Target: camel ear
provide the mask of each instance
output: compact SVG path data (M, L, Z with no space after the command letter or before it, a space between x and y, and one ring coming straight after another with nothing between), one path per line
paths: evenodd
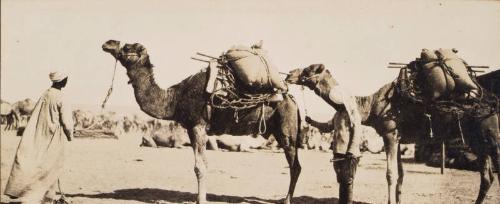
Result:
M139 55L144 56L142 55L147 55L147 52L144 46L138 43L134 43L133 46Z
M316 72L317 74L321 73L325 70L325 66L322 64L318 64L317 67Z

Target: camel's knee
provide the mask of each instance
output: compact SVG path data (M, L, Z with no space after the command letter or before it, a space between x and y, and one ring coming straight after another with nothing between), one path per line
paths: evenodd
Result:
M404 172L402 171L398 171L398 178L397 179L398 183L402 183L403 181L404 176Z
M202 179L204 178L206 173L206 169L205 167L201 167L195 166L194 169L194 171L198 179Z
M302 169L301 165L297 162L295 162L294 166L294 170L296 174L300 174Z
M396 180L397 182L398 177L397 177L396 173L392 172L393 171L388 170L386 174L386 178L388 183L388 185L392 185L395 184Z

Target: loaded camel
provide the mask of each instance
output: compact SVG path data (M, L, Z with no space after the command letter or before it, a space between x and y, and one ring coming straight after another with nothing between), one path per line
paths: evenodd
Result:
M406 100L397 92L395 83L388 83L372 95L356 97L356 102L362 118L362 124L371 126L383 137L387 161L388 203L400 203L404 173L401 160L400 143L414 142L420 136L429 134L429 122L424 113L425 108L419 104ZM466 143L470 145L480 159L481 167L481 183L476 203L482 203L484 200L494 178L493 171L494 166L498 168L499 164L500 140L497 114L492 114L480 120L470 117L464 117L461 123ZM286 82L306 86L311 89L339 112L345 112L345 108L340 104L333 102L330 97L330 90L338 84L329 71L321 64L315 64L303 69L291 70ZM433 115L432 129L436 137L445 139L448 128L456 126L456 118L445 115Z
M120 46L119 41L109 40L102 47L104 51L109 53L125 67L127 75L134 90L135 98L142 111L151 116L158 119L178 121L187 130L194 153L195 159L194 171L198 181L198 192L197 203L206 203L206 181L208 161L205 154L207 138L207 129L209 134L221 134L242 135L255 134L258 130L258 123L262 110L265 115L264 119L267 124L267 128L263 135L267 138L271 133L276 137L283 149L290 168L290 180L288 194L283 202L290 203L294 192L295 186L301 170L297 153L297 148L299 141L298 136L300 124L300 119L297 104L290 95L284 94L282 101L263 106L263 110L257 107L240 111L239 122L233 121L234 113L233 109L215 109L208 120L207 106L208 95L205 90L208 80L208 74L205 70L197 73L172 86L167 89L163 89L158 86L153 76L153 66L145 49L142 45L137 43Z

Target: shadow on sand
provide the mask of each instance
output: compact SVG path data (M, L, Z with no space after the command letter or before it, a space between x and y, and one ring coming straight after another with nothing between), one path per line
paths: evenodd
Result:
M80 197L102 199L128 200L132 200L149 203L155 203L159 201L163 201L175 203L194 202L197 195L193 193L151 188L136 188L134 189L121 189L109 193L87 194L66 194L67 197ZM255 197L244 197L224 195L207 194L207 200L214 202L239 203L261 204L274 203L280 203L283 201L281 200L263 199ZM301 196L299 197L294 197L292 201L294 203L323 203L334 204L338 203L338 198L317 198L306 196ZM357 204L367 204L362 202L354 202Z

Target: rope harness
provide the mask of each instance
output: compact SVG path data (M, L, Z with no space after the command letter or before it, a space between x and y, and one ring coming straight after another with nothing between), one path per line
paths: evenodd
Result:
M65 195L62 190L60 183L60 182L59 178L57 182L58 186L59 192L61 196L59 199L53 201L54 204L69 204L66 200Z
M237 124L239 121L239 111L254 108L260 106L261 108L261 113L259 117L259 126L258 128L259 134L264 134L267 130L266 118L265 111L265 107L269 105L269 101L272 95L268 93L258 94L253 94L241 93L238 89L236 80L234 76L233 69L230 68L227 63L221 60L218 60L218 64L222 66L217 66L218 70L216 85L217 89L210 95L209 100L210 105L218 109L230 109L234 110L234 118Z
M422 95L422 91L417 82L417 76L420 69L418 61L415 61L402 68L399 76L396 82L395 88L398 94L405 100L418 104L424 105L426 112L426 116L430 123L430 137L433 138L432 121L429 111L434 111L441 114L451 114L455 117L462 142L466 145L465 141L461 121L465 117L471 117L475 119L480 119L498 113L499 107L499 102L497 98L488 93L484 92L477 81L475 72L468 68L469 76L472 80L479 88L479 92L477 96L473 96L469 94L465 101L458 101L453 98L449 99L433 101L426 101ZM444 73L454 78L458 77L449 66L446 65L445 60L438 60L438 63L443 70Z
M104 100L103 101L101 107L101 111L104 110L105 106L111 95L113 90L114 81L116 73L118 59L117 58L115 62L113 74L110 87L108 90Z

